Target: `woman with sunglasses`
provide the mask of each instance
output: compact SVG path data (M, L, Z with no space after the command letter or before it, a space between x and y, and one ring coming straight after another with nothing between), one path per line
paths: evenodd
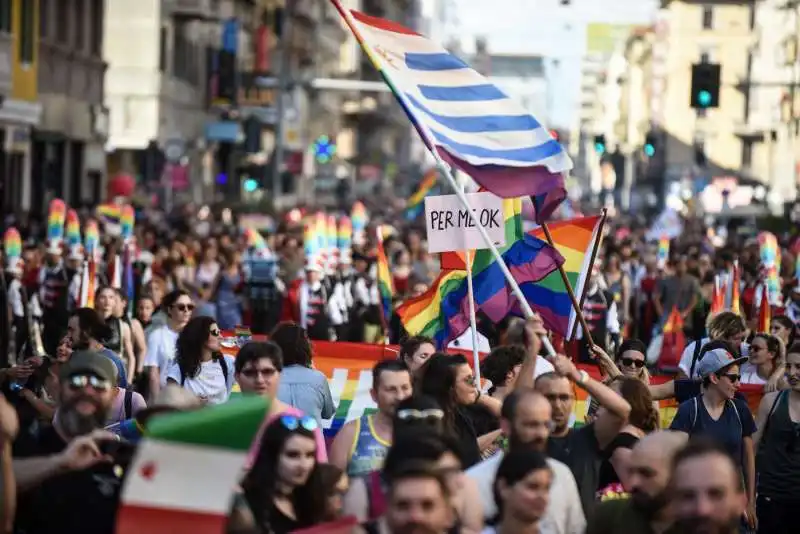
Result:
M758 449L757 462L758 469L757 506L757 515L759 520L758 533L787 534L795 531L798 506L800 502L800 344L794 344L787 352L785 377L788 383L789 389L765 394L758 409L757 418L758 430L754 436L755 445Z
M179 335L176 346L176 358L167 373L167 382L173 382L188 390L209 404L220 404L228 401L234 382L234 359L229 356L223 356L220 352L220 331L215 319L203 315L190 320Z
M175 358L176 344L180 333L191 318L195 308L194 304L187 291L177 290L166 295L162 301L162 309L166 312L167 318L166 324L154 328L147 338L147 353L144 366L149 369L149 394L151 399L157 395L161 386L166 384L168 370Z
M763 385L766 392L776 391L778 389L783 389L785 366L785 347L783 343L778 337L764 333L758 333L751 339L749 350L748 361L741 365L741 384Z
M236 497L233 511L229 519L228 532L257 532L273 534L284 534L321 523L326 515L326 496L316 460L317 447L313 432L319 427L314 417L305 416L300 418L285 414L266 428L255 463L245 476L241 484L242 494Z
M740 464L748 499L747 520L752 529L755 525L755 453L753 435L756 431L756 425L746 401L735 397L741 380L740 367L749 358L739 356L733 345L724 341L717 340L707 343L701 350L696 367L696 371L702 379L702 394L680 404L670 427L671 430L683 432L690 436L703 435L708 436L722 444Z

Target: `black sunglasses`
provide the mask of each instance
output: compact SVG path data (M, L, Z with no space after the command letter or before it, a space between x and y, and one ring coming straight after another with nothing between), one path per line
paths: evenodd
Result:
M728 373L730 374L723 374L717 376L728 378L732 383L740 382L739 381L741 380L741 376L742 375L738 374Z
M645 361L631 358L627 357L623 357L620 361L624 366L631 367L635 366L635 367L640 369L645 366Z

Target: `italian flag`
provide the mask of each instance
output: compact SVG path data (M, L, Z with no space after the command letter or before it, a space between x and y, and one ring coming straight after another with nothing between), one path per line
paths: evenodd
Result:
M223 532L234 491L242 474L247 452L267 413L267 401L260 397L246 397L220 405L192 412L166 415L153 420L143 440L139 443L136 454L128 471L117 520L117 534L217 534Z

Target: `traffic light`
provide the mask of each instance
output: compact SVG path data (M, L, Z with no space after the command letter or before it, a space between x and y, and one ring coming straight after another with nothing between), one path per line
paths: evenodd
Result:
M692 65L691 93L690 104L692 108L701 109L715 108L719 106L721 68L719 64L707 63L701 63Z
M606 140L604 134L600 134L595 136L594 141L594 146L597 153L603 155L606 151Z
M647 157L653 157L656 152L656 137L654 133L651 132L646 134L643 150Z

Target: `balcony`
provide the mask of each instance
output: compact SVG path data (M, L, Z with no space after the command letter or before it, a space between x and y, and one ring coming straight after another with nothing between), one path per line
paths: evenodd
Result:
M73 52L63 47L45 42L40 42L38 69L38 88L40 93L47 94L62 94L90 104L103 105L104 81L107 64L102 59Z
M734 122L733 130L735 135L743 139L750 140L757 142L763 141L765 133L768 129L768 126L760 121L755 121L751 119L746 121L742 120Z
M163 0L164 9L164 13L175 18L190 20L217 20L218 16L217 7L216 3L211 0Z

